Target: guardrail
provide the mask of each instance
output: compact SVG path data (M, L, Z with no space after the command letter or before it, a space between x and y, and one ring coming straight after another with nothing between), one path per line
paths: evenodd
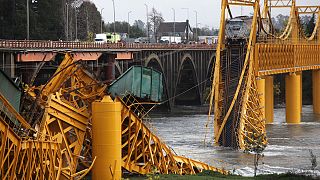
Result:
M48 41L26 40L0 40L0 48L5 48L12 49L10 48L23 49L214 49L217 45L199 44L170 44L148 43L105 43L85 42L63 41Z

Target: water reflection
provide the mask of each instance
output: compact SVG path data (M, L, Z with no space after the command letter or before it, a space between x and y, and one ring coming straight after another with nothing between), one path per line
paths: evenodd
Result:
M207 121L207 116L203 114L190 113L189 110L188 114L180 113L172 115L168 114L164 116L153 115L152 125L155 127L156 131L155 133L171 147L174 149L177 154L200 160L213 165L222 167L243 175L252 175L253 169L253 157L240 151L236 151L232 149L220 147L212 145L213 127L212 122L208 129L207 143L210 140L209 144L204 145L204 139L206 132L205 125ZM267 125L267 133L269 141L269 145L264 152L264 157L260 166L260 173L281 173L293 170L309 170L311 165L309 149L311 149L316 156L320 157L320 116L315 116L312 112L312 106L303 106L302 124L296 125L289 125L285 123L285 108L275 109L275 120L274 124Z

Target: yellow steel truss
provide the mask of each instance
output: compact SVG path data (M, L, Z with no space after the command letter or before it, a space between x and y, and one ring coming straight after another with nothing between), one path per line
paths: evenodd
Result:
M260 0L250 1L240 1L222 0L221 16L219 38L217 47L216 58L210 102L209 118L214 104L214 124L215 142L221 143L221 137L229 117L233 110L238 97L242 99L240 112L239 125L236 132L237 141L239 149L248 149L252 146L259 144L264 147L267 143L265 129L265 121L261 109L262 107L256 85L256 79L268 75L283 73L292 73L307 70L320 69L320 58L319 31L320 17L319 6L296 6L296 0L265 0L262 14L260 11ZM247 42L247 51L237 88L230 106L226 109L224 109L223 101L225 94L223 87L224 83L221 76L221 57L225 47L225 18L226 8L231 15L229 5L253 6L254 10L250 36ZM267 18L271 19L270 8L291 8L288 23L283 32L278 35L271 32L266 32L267 38L261 39L257 37L257 32L264 29L257 29L258 23L261 23L261 18ZM317 13L317 18L316 25L310 37L305 37L299 18L299 14L314 14ZM244 87L242 91L240 90L242 83Z
M0 93L0 128L1 150L0 157L1 173L0 175L2 179L80 179L90 171L94 164L96 157L92 159L91 106L92 102L102 99L105 93L106 86L100 83L89 73L84 70L78 63L74 63L72 57L67 53L65 58L53 77L46 85L39 87L31 87L27 91L44 109L44 113L40 122L34 129L15 111L4 97ZM145 113L135 99L133 103L121 101L118 97L116 101L121 102L122 108L121 114L122 120L122 161L121 166L128 171L143 174L151 173L155 167L161 173L188 174L194 174L203 170L212 170L227 174L227 171L213 167L201 162L187 158L175 155L162 141L149 130L142 120L147 118ZM35 94L35 89L41 90L39 94ZM21 130L26 133L20 133Z
M197 161L184 157L175 155L157 136L152 133L149 129L133 111L121 99L117 98L115 102L121 102L122 106L122 111L121 115L122 123L122 167L126 169L131 172L136 172L142 174L147 174L152 172L155 167L159 173L166 174L194 174L202 171L203 170L211 170L226 174L227 171L213 167L201 162Z
M257 144L263 147L266 146L265 121L261 110L260 99L256 89L256 83L254 73L255 72L254 65L254 49L256 41L256 36L258 17L260 10L259 1L252 1L254 10L254 14L252 22L251 31L248 43L247 51L240 77L236 90L229 108L225 110L226 112L225 116L222 116L223 107L222 103L224 96L224 91L221 85L223 84L221 77L221 69L220 65L221 61L221 53L223 48L225 23L225 10L229 4L229 1L223 1L222 6L221 23L220 28L219 39L217 49L217 57L215 67L213 84L212 87L210 108L212 106L213 96L215 96L214 117L214 136L216 144L220 142L221 136L230 115L236 103L238 96L243 96L240 105L241 106L240 119L236 120L239 128L236 131L237 147L244 150L250 150L253 144ZM245 87L242 93L241 89L243 82ZM239 3L232 3L231 5L237 4L243 5L240 0ZM229 135L233 137L233 134Z

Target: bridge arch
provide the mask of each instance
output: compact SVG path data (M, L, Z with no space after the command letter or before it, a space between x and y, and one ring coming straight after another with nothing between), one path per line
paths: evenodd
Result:
M158 71L162 73L163 80L163 89L164 95L163 99L168 99L169 97L169 92L167 80L167 76L166 75L160 59L158 55L153 53L149 55L146 60L144 66L147 67L151 68ZM171 105L169 101L165 103L164 107L171 109ZM160 108L162 108L161 106Z
M213 54L210 58L210 60L207 68L206 75L206 87L211 86L213 78L214 69L216 58L215 54L214 56Z
M164 70L160 59L159 56L153 53L151 54L150 54L145 62L145 67L153 68L153 69L157 70L162 73L164 73Z
M118 78L123 72L118 62L119 61L115 61L114 66L115 64L115 71L114 69L115 77L116 78Z
M178 78L176 83L174 104L179 105L200 105L201 103L201 94L200 92L198 75L196 71L196 68L195 63L191 55L189 54L185 54L182 59L180 65L178 73Z

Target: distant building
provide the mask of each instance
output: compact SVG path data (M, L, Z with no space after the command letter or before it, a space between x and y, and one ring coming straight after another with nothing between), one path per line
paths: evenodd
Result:
M193 32L188 20L185 21L187 22L164 22L160 23L159 29L158 32L160 37L163 36L177 36L181 37L182 41L187 42L189 41L191 35L191 37L193 36Z
M217 44L218 42L218 36L198 36L199 42L199 43L212 44Z

